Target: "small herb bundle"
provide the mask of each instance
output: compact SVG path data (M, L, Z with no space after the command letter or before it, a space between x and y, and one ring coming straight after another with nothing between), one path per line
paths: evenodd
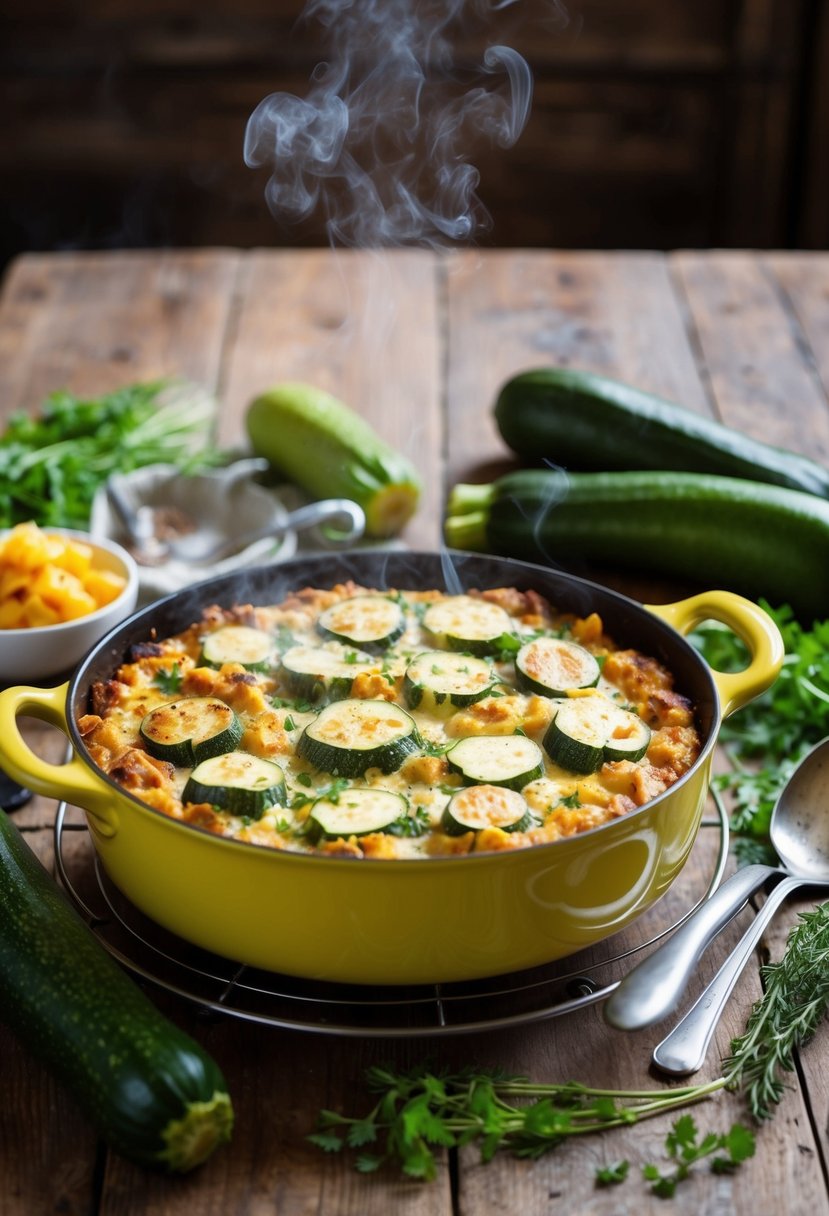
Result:
M186 473L220 461L220 454L210 446L209 439L216 404L204 390L194 385L159 381L129 385L97 398L82 398L64 391L50 394L37 417L21 413L13 415L0 439L0 527L8 528L29 519L41 525L87 528L94 494L113 472L126 472L155 463L172 463Z

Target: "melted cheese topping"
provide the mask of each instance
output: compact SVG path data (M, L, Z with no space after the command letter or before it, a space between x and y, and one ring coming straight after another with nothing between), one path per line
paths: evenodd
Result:
M131 793L163 813L218 834L277 849L368 857L409 858L526 847L585 831L632 811L671 786L695 762L701 746L690 702L674 689L671 673L650 657L614 646L596 613L584 618L558 615L537 593L503 589L453 596L436 591L379 592L348 583L327 591L304 589L278 605L210 607L199 621L177 636L139 646L109 680L92 688L90 711L78 723L93 762ZM145 714L162 705L189 697L215 697L237 713L245 729L238 750L277 762L285 774L286 805L271 807L253 821L211 805L184 803L181 796L191 770L148 755L138 730ZM589 692L638 714L653 732L642 760L607 763L590 775L569 772L553 763L541 744L562 699L518 692L513 657L523 643L542 636L572 638L596 656L603 670L597 688ZM390 702L406 709L416 723L420 747L389 774L370 768L362 777L345 779L313 768L296 754L299 737L327 702L326 682L336 651L337 697ZM461 738L524 735L541 747L544 773L519 791L532 815L528 830L506 832L493 823L459 835L443 832L440 822L451 795L464 787L464 776L451 769L444 753ZM404 700L404 675L415 657L438 648L436 623L448 633L472 623L467 637L484 635L501 613L510 626L496 642L504 649L488 657L496 683L483 699L461 708L436 706L430 696L414 709ZM405 632L377 655L353 654L316 626L320 613L366 594L386 596L404 611ZM335 802L347 787L385 790L404 797L409 812L386 831L320 837L305 828L315 802ZM272 639L274 658L267 671L247 670L241 661L210 668L200 661L206 636L229 625L263 630ZM313 704L303 698L280 665L280 656L298 648L321 651ZM353 662L353 678L343 694L343 668ZM431 616L428 630L423 617L436 604Z

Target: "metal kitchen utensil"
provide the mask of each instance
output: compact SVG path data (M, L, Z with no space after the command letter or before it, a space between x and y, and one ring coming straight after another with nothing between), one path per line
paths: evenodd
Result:
M767 903L776 897L766 919L787 893L802 885L829 885L829 739L825 739L808 752L794 771L778 799L773 812L770 829L772 842L782 866L751 865L737 871L668 941L637 966L622 981L605 1006L605 1019L618 1029L641 1029L662 1019L674 1010L704 950L755 892L771 880L776 883ZM693 1072L700 1044L713 1030L695 1030L695 1047L677 1056L675 1043L657 1048L662 1061L673 1061L669 1071ZM721 1004L709 1007L714 1023L739 974L740 967L732 977L727 973L725 990L717 976L717 999ZM743 967L751 952L751 948L741 951ZM777 890L785 883L785 891L777 896Z
M762 907L722 966L691 1008L653 1051L652 1060L660 1070L671 1075L686 1076L696 1072L703 1064L712 1038L729 997L769 923L780 906L793 891L804 885L804 879L789 877L781 880L771 891Z
M260 540L277 539L291 532L319 529L327 546L347 546L362 538L365 526L365 516L358 504L346 499L325 499L287 512L275 502L273 512L266 521L254 527L229 534L218 527L215 521L193 519L178 502L172 505L131 502L117 475L107 482L106 493L111 506L128 535L132 553L140 565L156 566L176 561L194 565L211 565L237 553ZM244 478L260 471L264 462L252 460L237 463L216 479L215 494L226 493Z
M169 538L163 542L169 558L194 564L209 564L220 560L261 539L277 538L289 531L300 531L323 528L326 541L329 545L349 545L360 539L365 529L365 516L361 507L349 499L325 499L301 507L287 513L284 518L231 539L196 531Z

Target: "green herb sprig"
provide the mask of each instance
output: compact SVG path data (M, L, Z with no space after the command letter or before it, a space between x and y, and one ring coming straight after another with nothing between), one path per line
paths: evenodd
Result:
M174 662L170 668L157 670L153 678L153 683L158 687L167 695L174 695L181 690L183 676L178 662Z
M730 1172L754 1154L757 1140L752 1132L739 1123L734 1123L727 1133L721 1134L710 1132L700 1137L695 1121L690 1114L685 1114L675 1121L665 1139L666 1153L673 1163L673 1168L666 1172L653 1163L646 1163L642 1169L643 1178L650 1183L652 1192L662 1198L673 1198L677 1185L689 1177L693 1165L717 1152L710 1162L712 1170L716 1173Z
M785 951L780 961L761 968L765 994L752 1008L744 1034L732 1041L730 1057L724 1062L729 1086L742 1088L751 1113L758 1120L768 1120L785 1092L784 1074L793 1072L795 1051L810 1040L823 1020L829 1007L829 903L800 914L798 923L789 934Z
M310 1141L329 1153L348 1147L362 1150L354 1163L360 1172L372 1172L387 1162L396 1162L408 1176L427 1180L436 1177L435 1148L458 1147L477 1142L482 1161L489 1162L500 1149L524 1158L537 1158L569 1138L630 1124L704 1098L724 1085L722 1078L712 1083L664 1091L610 1090L585 1086L574 1082L559 1084L535 1084L524 1078L468 1069L450 1075L434 1072L422 1066L401 1074L376 1065L365 1072L367 1089L381 1095L367 1115L352 1118L327 1109L320 1113L316 1131L309 1136Z
M208 442L216 404L199 386L160 381L128 385L96 398L83 398L64 391L49 395L37 416L19 413L12 416L0 439L0 528L31 520L45 526L87 528L94 494L113 472L128 472L157 462L175 464L183 473L221 462L221 454Z
M756 859L750 847L767 844L772 808L800 758L814 745L829 734L829 620L815 622L810 630L799 623L788 606L774 608L762 600L761 605L777 623L783 637L785 657L781 673L770 689L721 726L720 741L733 769L714 778L715 787L728 792L732 800L731 826L736 835L735 849L743 860ZM700 627L692 636L707 661L718 670L735 670L745 665L747 657L743 643L729 630L714 624Z

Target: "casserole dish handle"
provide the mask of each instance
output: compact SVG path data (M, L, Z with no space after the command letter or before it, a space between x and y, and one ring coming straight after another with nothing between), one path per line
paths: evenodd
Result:
M665 621L684 636L705 621L714 620L727 626L745 643L749 652L749 664L743 669L733 673L720 672L712 668L711 673L719 693L722 716L727 716L758 696L773 684L782 666L785 651L782 636L773 619L758 605L743 597L729 591L709 591L667 605L646 605L647 610Z
M117 829L117 819L113 804L112 792L104 781L76 755L65 764L52 764L38 756L28 747L19 730L17 719L22 716L31 716L57 727L68 735L66 708L69 684L49 689L24 686L9 687L0 692L0 759L2 766L12 778L39 794L59 800L63 799L88 811L99 834L112 837Z

